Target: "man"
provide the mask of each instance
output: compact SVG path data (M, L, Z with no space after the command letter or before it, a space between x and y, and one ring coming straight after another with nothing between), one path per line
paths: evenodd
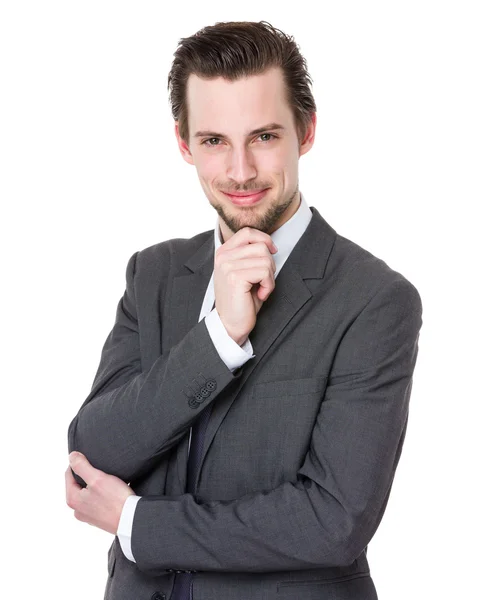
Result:
M367 546L383 517L404 440L423 309L416 287L380 259L338 234L306 200L298 188L298 159L314 145L316 115L305 62L293 40L267 23L217 23L180 42L169 77L176 136L183 159L195 166L206 197L218 214L215 228L188 239L170 239L133 254L126 268L126 290L118 305L114 327L107 338L91 392L70 425L68 439L71 461L66 473L66 499L76 518L116 534L108 554L108 576L105 599L197 600L206 599L377 599L367 560Z

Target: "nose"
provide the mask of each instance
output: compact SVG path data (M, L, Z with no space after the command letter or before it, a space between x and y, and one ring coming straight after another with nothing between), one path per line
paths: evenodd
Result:
M257 175L257 171L255 167L254 158L251 152L248 148L244 147L235 149L233 146L227 154L227 176L237 183L241 185L250 180L254 179Z

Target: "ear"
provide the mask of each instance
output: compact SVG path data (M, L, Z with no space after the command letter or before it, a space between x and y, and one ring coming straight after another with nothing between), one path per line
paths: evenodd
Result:
M185 161L194 166L193 158L188 145L186 143L180 136L179 132L178 121L175 121L175 133L180 151Z
M307 127L306 133L304 139L300 145L299 150L299 156L303 155L311 149L314 143L315 138L315 134L317 119L316 114L314 111L311 116L311 121Z

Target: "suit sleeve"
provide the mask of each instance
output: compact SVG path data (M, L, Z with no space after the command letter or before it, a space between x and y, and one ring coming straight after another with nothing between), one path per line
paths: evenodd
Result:
M417 358L419 333L422 322L421 299L415 287L405 279L398 279L383 286L361 311L345 332L338 347L305 459L293 481L287 481L275 488L248 494L233 500L199 502L191 493L178 496L144 496L137 504L133 522L132 551L138 568L153 575L168 568L185 570L259 572L294 570L349 565L361 554L373 536L383 516L402 448L407 424L413 372Z
M120 478L128 483L152 469L167 451L180 441L199 414L231 382L239 377L243 371L232 372L221 358L209 334L204 317L176 345L161 354L148 371L142 372L137 311L134 283L138 251L129 260L126 271L126 289L117 306L115 323L104 344L98 369L90 392L68 428L68 452L76 450L84 454L94 467ZM190 402L195 391L199 390L207 380L214 380L216 384L209 395L202 398L202 403ZM74 472L75 479L85 487L85 482Z

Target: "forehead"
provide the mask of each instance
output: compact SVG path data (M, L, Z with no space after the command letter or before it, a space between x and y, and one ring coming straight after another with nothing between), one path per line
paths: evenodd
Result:
M219 77L212 79L203 79L193 74L188 77L187 88L188 119L190 134L198 130L210 130L223 132L228 135L246 132L270 122L279 122L288 128L293 123L291 110L286 99L285 86L281 70L276 68L259 75L253 75L232 81Z

